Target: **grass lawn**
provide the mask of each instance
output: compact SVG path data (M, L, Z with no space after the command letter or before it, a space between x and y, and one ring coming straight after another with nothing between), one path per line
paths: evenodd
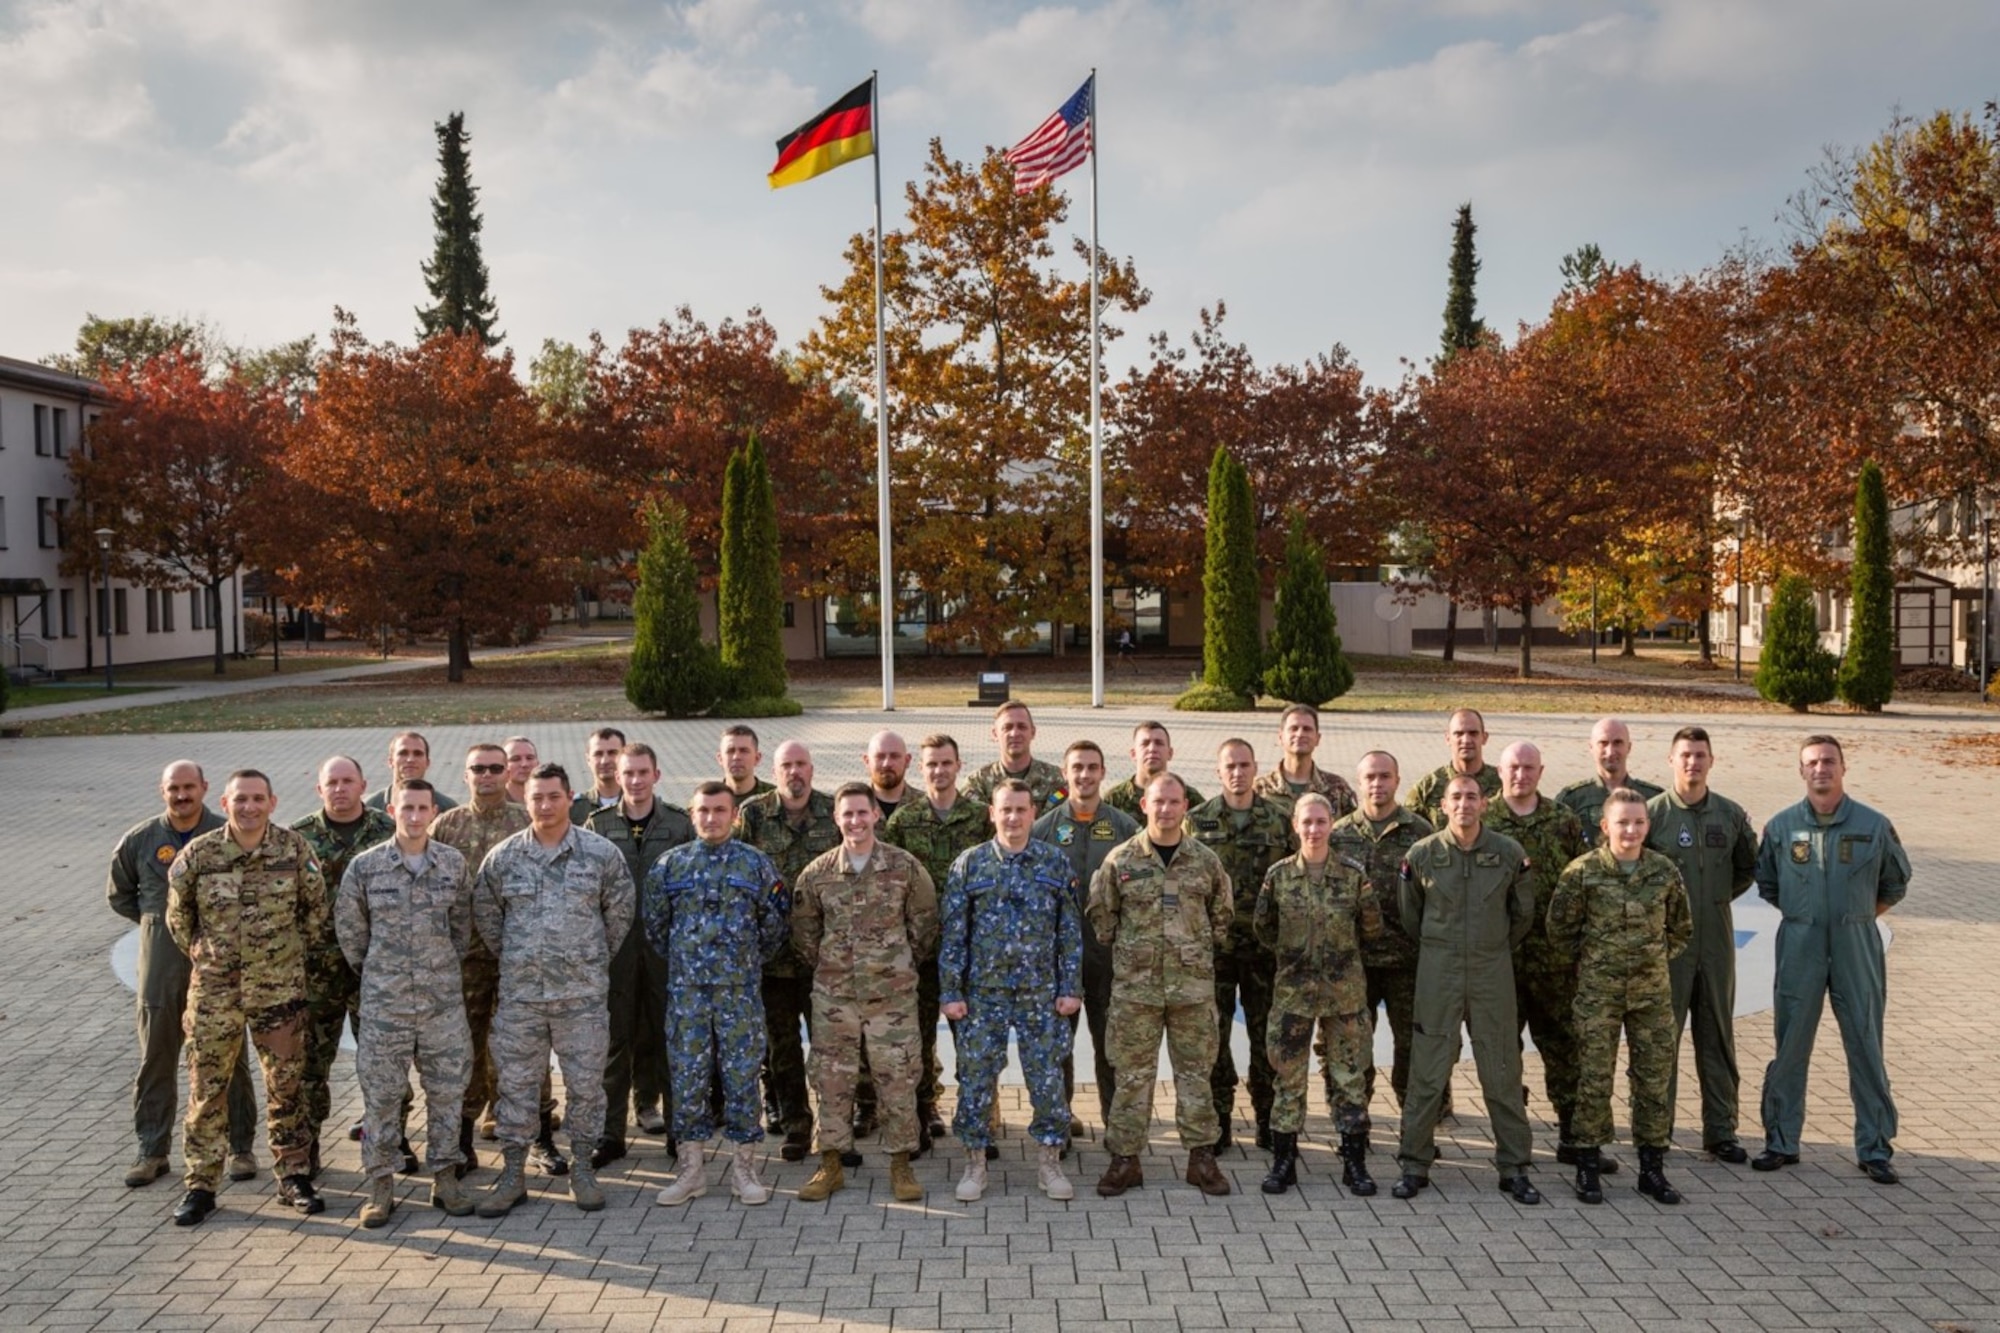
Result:
M336 650L322 646L309 653L287 649L281 652L278 672L273 672L268 646L261 656L238 659L225 656L223 674L215 674L212 657L162 663L147 663L117 669L117 677L138 683L193 684L222 680L229 681L269 678L274 675L287 676L348 667L377 664L383 661L379 653L355 652L343 643ZM431 652L426 646L418 655L428 656Z

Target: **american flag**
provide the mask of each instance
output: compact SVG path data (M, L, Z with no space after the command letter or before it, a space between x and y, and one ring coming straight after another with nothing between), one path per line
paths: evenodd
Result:
M1094 83L1094 74L1052 115L1006 153L1015 175L1017 194L1030 192L1081 165L1092 151L1091 118Z

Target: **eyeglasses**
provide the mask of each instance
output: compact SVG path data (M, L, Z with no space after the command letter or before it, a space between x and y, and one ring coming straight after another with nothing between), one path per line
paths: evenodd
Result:
M467 773L474 775L498 775L507 771L507 766L504 762L495 764L467 764Z

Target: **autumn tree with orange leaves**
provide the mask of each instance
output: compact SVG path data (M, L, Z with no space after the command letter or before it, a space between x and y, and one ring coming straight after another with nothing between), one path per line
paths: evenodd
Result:
M581 564L618 548L625 534L623 497L607 496L575 458L575 442L562 421L547 417L514 375L511 356L489 356L477 335L440 334L414 347L367 344L350 322L341 323L282 463L301 496L294 512L297 530L281 576L296 600L312 602L351 626L391 625L447 636L449 680L463 681L474 638L545 625L551 605L568 600Z

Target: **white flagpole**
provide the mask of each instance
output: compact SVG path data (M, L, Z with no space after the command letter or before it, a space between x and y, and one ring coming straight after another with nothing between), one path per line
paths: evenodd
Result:
M1098 159L1096 70L1092 68L1089 106L1090 148L1090 214L1091 228L1089 296L1090 306L1090 460L1092 708L1105 707L1105 639L1102 446L1100 412L1099 258L1097 217L1098 213Z
M881 148L878 71L871 71L871 95L870 122L875 194L874 273L878 458L879 629L881 646L882 710L894 711L894 634L898 609L894 589L891 546L891 507L887 377L884 325L883 222L881 175Z

